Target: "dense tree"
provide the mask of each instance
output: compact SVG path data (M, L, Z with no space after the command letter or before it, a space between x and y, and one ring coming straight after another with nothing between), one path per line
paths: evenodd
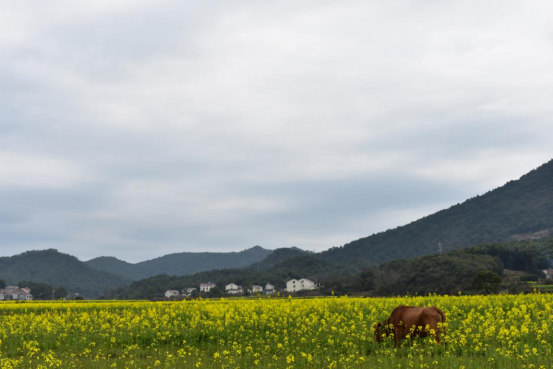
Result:
M473 284L472 285L475 290L484 292L487 294L495 292L499 290L500 285L502 281L501 277L495 273L491 271L479 271L473 280Z
M59 286L54 288L54 293L55 299L63 299L67 297L68 295L68 293L65 287L61 286Z
M548 267L549 263L550 254L553 247L553 238L546 238L538 240L515 241L504 243L495 243L460 249L456 252L473 254L490 255L499 258L506 269L531 272Z

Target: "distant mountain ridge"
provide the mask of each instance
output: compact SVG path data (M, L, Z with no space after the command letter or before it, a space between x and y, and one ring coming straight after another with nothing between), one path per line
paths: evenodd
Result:
M242 268L261 261L271 254L274 251L265 249L259 246L254 247L238 252L200 252L196 253L188 252L168 254L157 258L133 264L118 259L114 257L98 257L85 262L89 267L99 270L119 275L131 280L137 280L161 274L176 275L178 276L194 274L199 272L217 269Z
M548 244L553 226L553 160L514 181L510 181L501 187L408 224L394 229L372 235L320 253L308 253L290 249L278 249L265 259L244 269L213 270L186 277L160 276L135 282L127 289L121 289L120 296L136 298L150 296L150 292L160 291L166 287L177 288L181 285L194 285L202 281L210 280L220 283L262 283L265 279L278 286L283 284L286 278L297 278L306 277L318 281L330 278L338 278L389 261L422 257L427 261L447 259L451 262L471 264L470 257L463 257L466 261L459 261L459 255L451 253L444 258L425 257L438 252L438 243L442 244L444 254L464 247L501 242L519 242L523 245L524 240L544 240ZM406 265L416 271L416 260L410 260ZM489 256L480 260L485 264L489 262ZM404 265L395 263L389 265Z
M290 248L282 248L276 249L264 259L260 261L247 266L247 268L257 270L266 270L271 268L281 263L297 256L307 255L314 254L296 247L292 247Z
M101 257L83 262L70 255L59 253L55 250L31 251L11 257L0 258L0 278L11 284L26 280L64 286L71 292L78 292L88 296L96 297L107 289L114 289L127 285L133 280L142 280L134 284L120 296L141 298L149 295L148 289L156 291L167 287L176 288L181 284L208 280L241 283L265 283L269 281L277 285L283 283L286 278L311 278L315 280L350 275L374 265L398 259L406 259L433 254L438 251L438 243L442 244L444 253L467 246L509 241L538 240L551 236L553 225L553 160L514 181L510 181L503 186L403 226L372 235L320 253L311 253L294 248L267 250L259 246L239 252L223 253L176 253L134 264L128 263L113 257ZM150 281L141 279L156 276ZM190 274L192 278L180 278ZM166 286L170 282L174 287Z
M16 284L24 280L45 283L55 286L64 286L68 292L76 292L87 298L97 298L103 293L115 288L128 285L131 281L121 276L93 269L75 257L67 254L61 253L54 249L36 251L29 251L9 257L0 257L0 279L4 280L9 284Z
M553 227L553 159L547 163L521 177L519 180L510 181L503 186L476 197L403 226L353 241L343 246L330 249L319 254L326 260L341 263L353 264L366 261L376 264L397 259L404 259L436 253L440 242L445 251L453 250L461 247L517 239L525 239L528 234L538 237L547 237Z

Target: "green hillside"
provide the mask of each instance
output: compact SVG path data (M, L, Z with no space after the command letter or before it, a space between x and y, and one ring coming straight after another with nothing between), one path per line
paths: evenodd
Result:
M258 262L252 264L247 267L256 270L267 270L289 259L294 258L298 256L312 254L308 252L300 249L296 247L290 248L282 248L276 249L264 259Z
M68 292L76 292L87 298L96 298L106 291L129 284L131 281L122 277L93 269L75 257L67 254L61 253L54 249L38 251L30 251L10 257L0 257L0 279L5 280L7 284L16 284L23 280L44 283L55 286L64 286Z
M108 272L118 275L131 280L136 280L148 277L146 276L136 265L113 257L107 256L102 256L84 262L90 267L96 270Z
M361 260L378 264L385 261L431 254L437 252L438 244L442 243L445 252L465 246L533 237L532 234L539 232L537 237L548 236L553 228L553 160L519 178L481 196L477 196L466 201L401 227L372 235L329 250L321 253L323 259L335 262L354 264Z
M471 289L472 281L478 272L490 271L499 275L504 271L501 259L485 252L493 253L490 248L476 247L440 255L430 255L408 260L397 260L385 263L375 267L370 267L357 274L354 269L330 262L315 254L301 254L292 257L264 270L252 268L213 270L186 276L171 276L164 274L133 282L130 286L119 288L115 293L115 297L127 299L142 299L160 296L168 289L182 290L187 287L198 287L201 282L214 282L222 290L224 286L232 282L241 285L248 286L270 282L278 288L283 289L287 280L291 279L308 278L323 285L322 293L329 294L333 291L339 294L356 293L368 293L382 296L404 294L409 292L413 294L442 293L456 293L460 290L466 291ZM522 252L513 254L515 259L520 256L532 257ZM538 255L536 265L545 260ZM493 250L498 251L502 246L498 243Z
M114 293L114 297L128 299L145 299L160 296L168 289L182 290L187 287L198 287L201 282L214 282L222 290L226 284L233 283L248 286L270 282L278 288L283 290L286 280L293 279L308 278L322 284L321 294L352 294L363 293L378 296L437 293L442 294L451 294L480 292L473 287L474 278L481 272L490 272L500 277L505 269L518 272L523 275L541 276L540 270L549 266L550 260L553 255L553 236L544 239L487 244L457 249L446 253L422 256L409 259L400 259L365 268L361 273L340 264L329 262L316 253L295 253L290 258L265 269L255 268L227 269L208 271L186 276L171 276L164 274L133 282L128 286L120 288ZM284 249L283 254L288 254L290 249Z
M188 275L209 270L245 267L261 261L271 254L273 250L269 250L257 246L238 252L219 253L213 252L205 252L195 253L187 252L171 254L134 264L128 263L113 257L101 257L86 261L87 265L95 269L119 275L132 280L137 280L161 274L178 275Z

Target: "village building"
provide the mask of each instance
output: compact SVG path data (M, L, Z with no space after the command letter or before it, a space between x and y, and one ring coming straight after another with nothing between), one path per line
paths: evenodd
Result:
M200 292L209 292L212 288L216 287L216 284L209 282L207 283L201 283L200 286Z
M317 289L317 285L312 281L308 279L303 278L299 280L293 279L287 282L286 292L295 292L307 290L313 290Z
M233 283L231 283L225 286L225 290L227 294L232 294L234 295L243 294L243 291L242 286L237 285Z
M263 293L263 287L258 285L253 285L252 288L252 292L255 293Z
M17 298L19 300L32 300L33 298L33 296L29 293L25 292L21 292L23 293L18 293Z
M193 292L194 291L198 290L197 289L193 287L189 287L184 290L184 294L188 296L190 296Z
M179 296L179 291L177 290L167 290L165 293L165 297L168 298Z
M543 272L545 276L545 279L553 279L553 269L544 269Z
M262 291L266 294L271 294L275 293L275 290L274 285L273 285L268 282L265 286L264 291Z

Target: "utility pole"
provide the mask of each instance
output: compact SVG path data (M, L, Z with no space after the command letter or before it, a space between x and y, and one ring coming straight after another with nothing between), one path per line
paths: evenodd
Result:
M52 293L52 299L55 300L55 291L53 288Z
M440 243L442 242L438 243L438 250L439 254L442 254L442 243Z

